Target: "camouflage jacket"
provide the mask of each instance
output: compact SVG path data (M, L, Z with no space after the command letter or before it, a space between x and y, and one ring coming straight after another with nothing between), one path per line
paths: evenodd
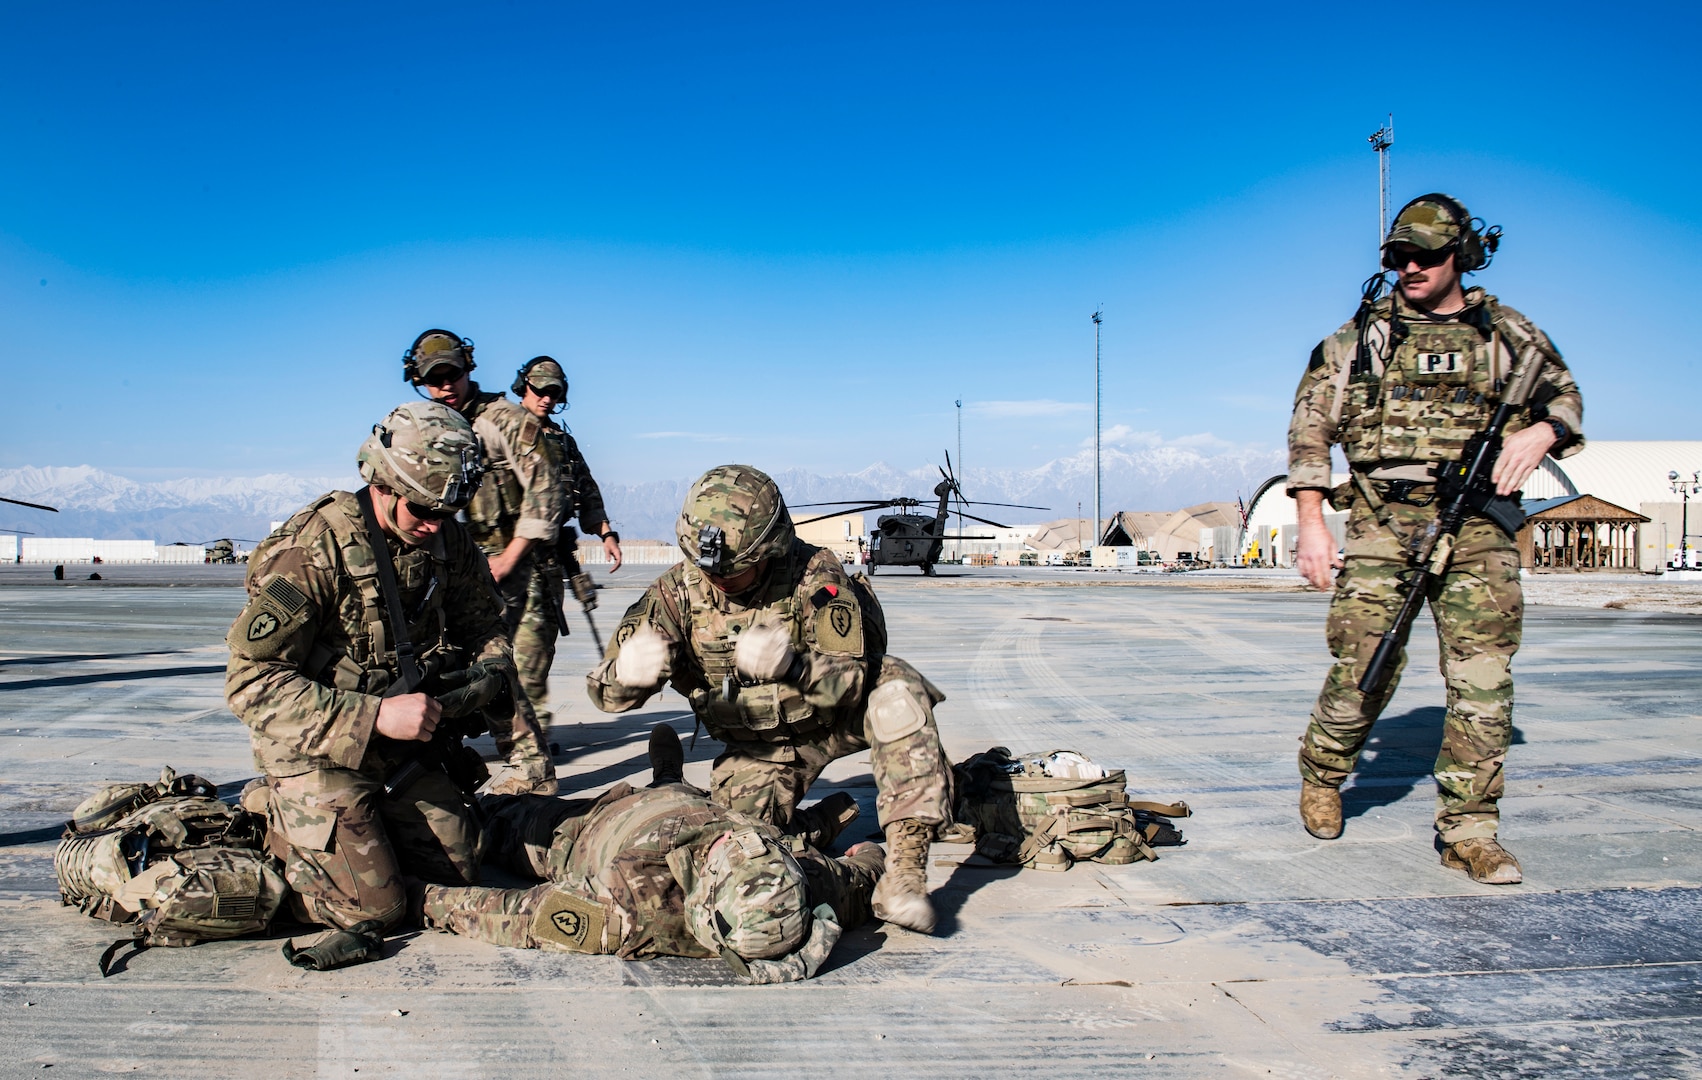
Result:
M610 520L600 490L572 434L553 421L545 420L542 424L545 442L551 454L563 489L562 524L566 524L577 515L580 531L587 535L597 535L598 526Z
M249 561L246 582L250 600L230 629L226 692L230 709L249 726L257 766L270 776L291 776L328 768L360 769L381 777L392 763L370 750L382 694L399 673L372 549L355 495L335 490L297 513L256 548ZM387 538L415 651L423 670L453 670L477 659L509 655L498 599L484 558L461 524L446 520L425 549Z
M682 783L637 791L620 783L589 805L584 814L569 818L557 827L547 857L549 879L557 886L600 904L606 914L603 949L630 961L664 955L704 958L714 955L694 937L684 912L685 894L668 862L669 856L689 847L706 847L728 831L751 829L790 849L808 881L808 904L831 904L842 926L849 930L867 918L867 886L860 888L855 872L808 846L786 841L775 828L711 802L705 792Z
M557 455L553 453L541 421L501 393L481 392L476 382L470 385L474 397L462 411L482 443L487 472L466 513L474 539L489 555L500 551L517 537L552 544L566 515L565 496Z
M1288 492L1331 489L1330 446L1341 443L1355 469L1409 469L1411 479L1427 475L1432 462L1456 456L1463 439L1486 425L1502 384L1535 355L1548 361L1525 410L1508 425L1508 434L1549 416L1566 424L1570 437L1550 451L1555 458L1570 456L1582 448L1583 402L1575 381L1548 337L1528 319L1476 286L1465 291L1466 307L1452 318L1433 323L1403 311L1399 340L1390 342L1391 300L1385 297L1373 310L1365 328L1363 358L1359 322L1351 320L1315 347L1297 390L1289 434ZM1465 351L1452 354L1457 373L1428 377L1409 370L1419 349L1450 349L1449 340ZM1450 367L1441 361L1450 354L1428 353L1432 367Z
M746 594L733 598L715 588L693 564L683 561L664 573L626 613L603 662L587 676L589 696L602 712L622 712L641 706L657 689L625 687L615 678L614 663L622 642L647 623L673 644L663 678L690 701L695 714L713 737L725 742L788 743L860 717L881 656L865 643L864 613L847 575L834 552L795 540L787 558L772 560L763 578ZM757 624L784 626L802 662L793 681L742 685L734 670L733 656L738 634Z

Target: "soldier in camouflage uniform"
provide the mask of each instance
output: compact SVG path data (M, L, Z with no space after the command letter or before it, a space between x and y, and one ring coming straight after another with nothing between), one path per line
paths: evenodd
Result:
M711 469L692 486L675 530L687 560L664 573L626 613L603 662L587 678L591 699L604 712L623 712L640 706L667 682L688 699L699 722L727 747L714 763L711 790L715 802L824 845L843 824L832 798L800 812L797 806L828 762L869 749L880 821L888 841L887 869L873 897L875 915L915 931L932 932L935 914L927 896L926 854L937 830L950 824L951 780L932 710L945 696L907 663L886 653L884 618L866 582L849 579L833 552L798 540L780 491L769 477L750 466L730 465Z
M537 550L555 544L563 514L563 488L541 424L502 393L482 391L468 376L474 366L472 344L447 331L434 329L420 335L404 356L405 377L417 388L423 385L431 398L460 412L471 423L483 449L485 478L465 515L472 535L485 554L504 605L504 618L513 645L532 592ZM514 775L498 783L497 790L554 795L558 787L545 733L518 709L507 722L493 721L492 734ZM527 692L542 682L534 659L529 664Z
M812 977L843 932L865 921L884 855L876 844L862 844L840 859L830 858L751 818L713 804L702 790L676 780L636 791L622 782L595 799L565 800L526 796L486 796L485 858L514 874L546 882L532 888L505 889L425 886L420 900L423 925L506 946L615 954L629 961L657 956L721 957L754 982L792 981Z
M515 659L521 673L521 679L547 736L551 715L544 707L548 699L547 677L554 660L558 637L568 633L563 606L568 582L581 574L576 549L577 531L568 524L577 515L580 529L601 539L612 573L620 568L622 558L618 534L611 527L600 491L573 436L550 417L565 405L569 384L561 366L550 356L535 357L520 369L511 388L522 408L536 418L542 428L544 444L562 485L562 518L557 543L535 547L533 569L524 610L514 638ZM573 582L577 590L594 589L587 578Z
M298 918L371 936L401 919L407 909L403 875L458 885L477 881L476 830L460 791L442 769L412 770L417 778L393 793L385 790L445 717L468 712L420 692L388 694L407 669L399 655L362 501L368 501L392 562L417 668L422 672L455 673L454 706L480 705L514 678L510 650L483 556L454 514L464 508L478 482L477 445L468 422L446 406L414 401L391 412L358 451L359 470L370 486L356 494L334 490L294 515L255 550L246 576L250 601L230 628L226 692L230 709L250 727L254 756L269 789L259 806L270 814L269 846L283 860Z
M1302 822L1312 835L1331 840L1343 831L1339 788L1351 772L1373 724L1395 691L1400 667L1381 692L1368 696L1357 689L1382 635L1394 622L1415 537L1436 517L1434 467L1458 459L1466 440L1485 428L1503 387L1528 363L1545 363L1527 410L1512 421L1492 477L1501 496L1515 495L1546 454L1565 457L1582 448L1582 396L1552 343L1533 323L1479 288L1462 289L1461 275L1485 266L1498 244L1499 229L1483 233L1464 208L1449 196L1431 193L1402 208L1383 246L1384 265L1398 274L1398 285L1387 299L1369 292L1358 316L1316 347L1299 386L1290 431L1289 493L1298 501L1298 569L1315 587L1327 588L1338 566L1326 635L1335 661L1316 704L1299 754ZM1518 554L1512 538L1485 517L1472 516L1461 530L1445 575L1428 597L1437 627L1448 708L1435 775L1439 792L1436 825L1443 864L1489 884L1518 883L1522 869L1496 839L1504 760L1511 739L1513 688L1509 664L1521 641L1522 607ZM1345 565L1323 519L1324 499L1348 513ZM1330 490L1330 447L1341 443L1353 475L1349 483Z

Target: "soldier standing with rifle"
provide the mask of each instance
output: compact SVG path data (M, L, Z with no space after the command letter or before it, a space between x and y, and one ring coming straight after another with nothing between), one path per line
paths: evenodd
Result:
M559 363L549 356L538 356L527 362L517 374L510 390L520 399L521 407L540 423L543 444L552 459L562 490L562 519L555 543L537 549L524 611L514 638L515 654L523 685L547 734L552 715L543 708L548 698L548 675L555 656L557 637L570 633L564 602L568 587L583 608L600 660L603 649L591 612L597 607L596 587L577 559L578 531L569 523L576 515L581 527L601 540L613 574L623 563L618 534L610 525L599 488L572 434L550 418L566 404L569 383Z
M404 377L417 388L423 386L431 399L456 410L470 422L481 447L485 478L464 516L474 539L489 559L490 573L501 596L511 645L520 631L529 600L538 553L555 545L563 516L561 479L538 420L500 392L484 392L469 376L474 367L472 344L447 330L433 329L420 334L404 355ZM545 732L529 708L517 708L509 719L493 718L491 733L513 772L492 788L499 793L555 795L557 782ZM541 677L527 676L529 692L547 679L547 665Z
M1463 289L1462 275L1487 266L1501 239L1449 196L1429 193L1401 209L1383 245L1383 265L1399 277L1391 296L1382 297L1383 275L1370 279L1356 317L1316 347L1299 386L1290 431L1288 490L1299 506L1298 570L1317 588L1335 587L1326 632L1335 661L1317 701L1299 753L1302 822L1311 835L1334 840L1344 828L1339 788L1352 771L1371 728L1396 690L1411 618L1427 600L1437 625L1448 711L1435 773L1439 793L1436 826L1443 863L1487 884L1512 884L1523 879L1518 861L1496 841L1505 755L1511 740L1513 692L1510 662L1520 643L1523 605L1514 535L1524 519L1516 501L1521 487L1546 454L1563 457L1582 449L1582 398L1549 338L1526 318L1477 287ZM1324 499L1349 511L1344 561L1323 519ZM1330 447L1341 443L1351 470L1350 483L1330 489Z
M478 446L467 420L443 405L421 401L401 405L376 427L358 452L359 471L369 485L356 493L333 491L295 514L253 552L246 577L250 601L230 629L226 694L231 710L250 727L254 756L266 783L254 808L268 812L270 849L283 861L297 917L335 929L315 946L285 952L297 966L323 968L378 958L384 932L405 916L407 877L460 886L477 882L477 827L469 810L471 791L482 778L469 772L454 720L471 717L515 686L509 644L482 554L454 515L468 505L479 482Z

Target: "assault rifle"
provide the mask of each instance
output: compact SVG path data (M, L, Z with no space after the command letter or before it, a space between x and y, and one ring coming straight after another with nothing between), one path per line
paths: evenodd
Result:
M578 530L564 523L560 528L556 548L556 559L562 569L566 586L580 604L586 618L599 658L604 653L604 646L591 613L597 608L596 586L590 575L584 571L577 557ZM560 634L566 637L569 633L564 596L558 609Z
M1390 629L1383 634L1367 669L1357 684L1360 693L1375 694L1383 689L1431 585L1445 574L1459 533L1469 515L1478 514L1488 518L1513 538L1526 519L1515 498L1498 495L1491 475L1503 445L1503 430L1530 395L1547 357L1534 350L1501 398L1486 428L1468 440L1457 460L1438 467L1434 502L1440 505L1437 514L1409 546L1410 576L1406 579L1404 600Z

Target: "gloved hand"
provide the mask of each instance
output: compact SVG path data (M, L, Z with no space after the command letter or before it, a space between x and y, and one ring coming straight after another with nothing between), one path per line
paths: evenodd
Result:
M474 662L465 669L440 675L437 686L447 689L437 695L443 718L454 719L470 715L487 705L507 687L509 678L515 671L511 661L495 657Z
M791 635L785 628L759 624L744 631L738 638L734 653L735 668L739 675L747 681L759 683L778 681L790 671L796 658L791 645Z
M620 647L614 666L615 677L622 685L638 689L646 689L660 685L669 656L669 644L663 636L650 626L642 624Z
M333 930L312 945L301 949L294 948L293 942L286 940L282 948L286 960L294 966L307 970L323 971L381 959L384 936L384 925L376 920L366 920L346 930Z
M725 955L730 965L753 984L768 984L806 980L814 976L825 961L841 936L842 930L832 907L825 903L814 908L811 931L805 943L795 952L775 960L744 960L736 958L729 950Z

